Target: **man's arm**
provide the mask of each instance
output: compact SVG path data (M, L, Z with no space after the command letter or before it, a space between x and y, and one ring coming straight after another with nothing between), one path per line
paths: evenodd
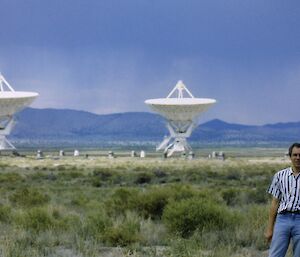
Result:
M266 228L265 236L268 242L270 242L272 238L273 234L273 232L275 221L277 215L277 211L279 206L279 199L278 199L274 197L272 199L271 206L269 212L269 216L267 230Z

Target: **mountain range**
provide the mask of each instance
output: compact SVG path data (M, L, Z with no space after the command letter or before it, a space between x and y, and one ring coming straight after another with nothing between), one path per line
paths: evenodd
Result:
M169 134L166 128L166 121L160 116L156 114L144 112L130 112L102 115L94 114L89 112L64 109L41 109L27 108L16 115L17 123L9 138L16 144L48 144L53 145L68 144L72 145L77 144L82 145L99 146L111 143L121 143L123 144L135 142L145 143L157 143L162 140L164 136ZM199 125L194 131L189 141L195 145L215 145L219 144L224 145L249 145L253 146L268 145L285 145L295 141L300 141L300 122L279 123L262 125L246 125L230 123L217 119L215 119Z

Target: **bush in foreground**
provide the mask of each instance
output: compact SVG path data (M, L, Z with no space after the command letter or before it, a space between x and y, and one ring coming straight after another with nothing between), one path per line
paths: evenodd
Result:
M185 238L191 236L195 230L201 230L199 231L207 230L211 230L222 229L226 227L234 224L233 216L225 206L221 206L214 203L204 199L192 198L177 202L173 202L167 205L164 211L163 216L163 221L170 232L177 234Z
M36 207L22 213L19 213L15 218L15 222L20 226L28 230L37 231L35 232L44 231L50 229L54 227L54 220L52 216L45 208Z
M114 223L113 226L106 228L104 235L104 240L108 243L113 246L127 246L140 241L140 234L139 236L140 228L140 223L138 219L136 219L127 216L119 221Z
M0 222L6 223L10 222L11 218L12 211L10 206L2 205L0 205Z
M30 207L34 206L43 205L49 202L50 201L50 197L48 195L41 192L38 189L34 188L22 188L17 190L16 190L9 198L12 203L25 207Z

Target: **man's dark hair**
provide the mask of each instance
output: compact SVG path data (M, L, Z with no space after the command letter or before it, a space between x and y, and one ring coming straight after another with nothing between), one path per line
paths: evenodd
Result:
M296 147L296 148L300 148L300 143L293 143L289 148L289 155L291 158L293 148Z

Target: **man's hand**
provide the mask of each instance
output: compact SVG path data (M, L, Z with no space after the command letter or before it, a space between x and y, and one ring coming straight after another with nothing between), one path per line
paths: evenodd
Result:
M271 206L269 212L269 216L268 225L264 235L265 235L265 237L269 244L271 241L273 236L273 232L275 221L277 215L277 211L279 206L279 199L278 199L274 197L272 199Z
M271 229L266 229L265 233L264 234L265 237L268 243L270 243L272 239L273 234L273 230Z

